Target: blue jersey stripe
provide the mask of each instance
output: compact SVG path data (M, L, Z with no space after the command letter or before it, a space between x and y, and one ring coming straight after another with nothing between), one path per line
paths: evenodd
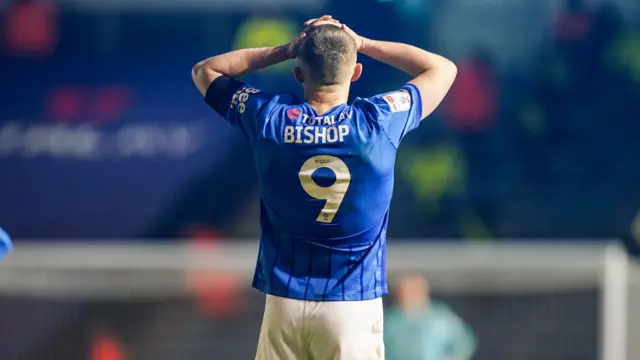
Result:
M253 286L257 288L259 290L263 292L265 288L263 276L262 269L264 261L263 260L263 250L264 244L265 243L261 242L259 247L258 254L258 261L257 261L255 274L253 282Z
M291 287L291 283L293 275L295 272L295 266L297 257L296 256L296 241L292 241L291 243L292 249L292 256L291 267L289 272L289 276L286 285L286 292L288 298L289 294Z
M329 283L333 277L332 274L332 264L333 252L330 248L328 252L327 267L327 273L323 296L325 301L327 299L328 293Z
M374 296L379 296L378 293L378 270L380 261L379 257L380 253L378 250L379 250L379 246L376 250L376 265L373 271L374 271Z
M348 257L347 262L347 266L345 270L345 276L344 274L345 279L342 283L342 299L344 302L345 298L345 284L348 280L347 275L351 268L353 264L352 260L353 252L353 245L350 244L348 247L348 251L347 255Z
M365 271L364 262L366 261L361 261L360 264L359 268L360 270L360 300L362 300L364 296L364 289L365 291L364 282L364 277Z
M272 260L272 264L270 276L269 287L273 288L275 283L274 281L275 273L280 255L280 246L281 242L279 240L281 239L278 239L275 250L274 259Z
M307 249L308 253L308 274L306 278L306 283L304 295L303 299L308 299L308 294L311 280L312 272L313 256L313 252L312 247L308 247Z

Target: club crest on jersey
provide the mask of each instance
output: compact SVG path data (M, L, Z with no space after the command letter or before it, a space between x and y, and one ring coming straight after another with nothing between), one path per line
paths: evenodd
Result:
M287 117L292 120L296 119L297 118L301 115L301 111L299 108L295 108L295 107L287 110Z
M409 93L405 91L398 91L384 96L383 100L389 105L391 112L396 112L409 111L411 107L411 97Z

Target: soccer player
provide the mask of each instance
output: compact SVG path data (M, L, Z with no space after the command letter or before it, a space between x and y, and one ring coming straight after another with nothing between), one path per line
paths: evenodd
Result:
M261 191L261 238L253 286L267 295L256 360L347 360L384 359L382 296L387 293L385 261L386 230L393 187L395 156L401 140L438 106L454 81L456 68L452 61L407 44L377 41L359 36L347 26L327 16L305 22L306 29L288 44L277 47L237 50L207 59L195 65L192 71L193 80L209 105L243 133L251 143ZM357 63L357 52L407 72L413 79L399 89L369 98L359 98L347 105L350 83L361 77L362 65ZM304 90L304 102L289 94L270 94L236 79L248 73L295 57L299 60L293 74Z
M445 304L437 300L431 298L428 280L416 274L412 274L399 279L397 286L397 301L395 306L387 311L385 317L385 340L387 360L468 360L472 358L477 346L473 330Z

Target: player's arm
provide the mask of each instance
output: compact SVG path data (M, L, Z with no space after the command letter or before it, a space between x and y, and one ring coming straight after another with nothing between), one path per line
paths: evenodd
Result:
M225 76L233 79L269 66L274 65L292 58L292 47L290 43L282 46L272 47L241 49L215 56L201 61L194 66L192 70L192 78L196 86L203 96L206 96L207 91L213 82L220 77Z
M422 106L421 120L432 113L442 101L454 82L457 72L457 68L453 62L443 57L408 44L373 40L362 38L359 51L368 56L410 74L413 78L409 83L414 85L420 91Z
M209 58L200 62L193 67L192 72L193 81L208 105L222 117L238 128L250 140L254 138L257 133L258 125L258 116L272 99L272 95L261 91L236 79L236 78L248 73L280 62L289 58L288 46L278 46L280 47L254 48L237 50Z
M250 138L256 117L273 96L235 79L246 74L296 57L300 45L306 36L306 32L302 32L288 44L276 47L252 48L237 50L212 57L199 62L192 69L192 78L197 88L204 97L207 104L223 117L233 124L238 125L245 134ZM322 19L318 19L316 23L322 23Z
M235 78L240 77L248 73L262 69L297 57L298 50L306 36L306 32L304 31L299 34L287 44L275 47L254 48L242 49L233 51L212 57L199 62L192 69L192 77L195 84L204 97L207 91L212 83L218 78L224 76L231 78ZM306 25L310 25L317 26L333 22L330 16L326 16L307 22Z

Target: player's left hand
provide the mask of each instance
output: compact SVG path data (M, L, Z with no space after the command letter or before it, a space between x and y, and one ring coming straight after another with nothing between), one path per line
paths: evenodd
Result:
M288 58L293 59L297 57L298 51L306 36L306 30L297 35L294 39L292 39L288 45L287 50Z
M308 20L304 24L305 26L310 27L318 26L328 24L334 25L343 29L353 38L356 43L357 49L360 52L364 47L365 39L359 35L345 24L334 18L330 15L324 15L324 16Z
M312 27L328 24L334 25L339 27L341 26L340 22L334 19L329 15L325 15L321 17L308 20L304 24L306 28L298 35L288 44L288 56L292 59L297 57L298 51L300 47L304 41L306 37L306 32Z

